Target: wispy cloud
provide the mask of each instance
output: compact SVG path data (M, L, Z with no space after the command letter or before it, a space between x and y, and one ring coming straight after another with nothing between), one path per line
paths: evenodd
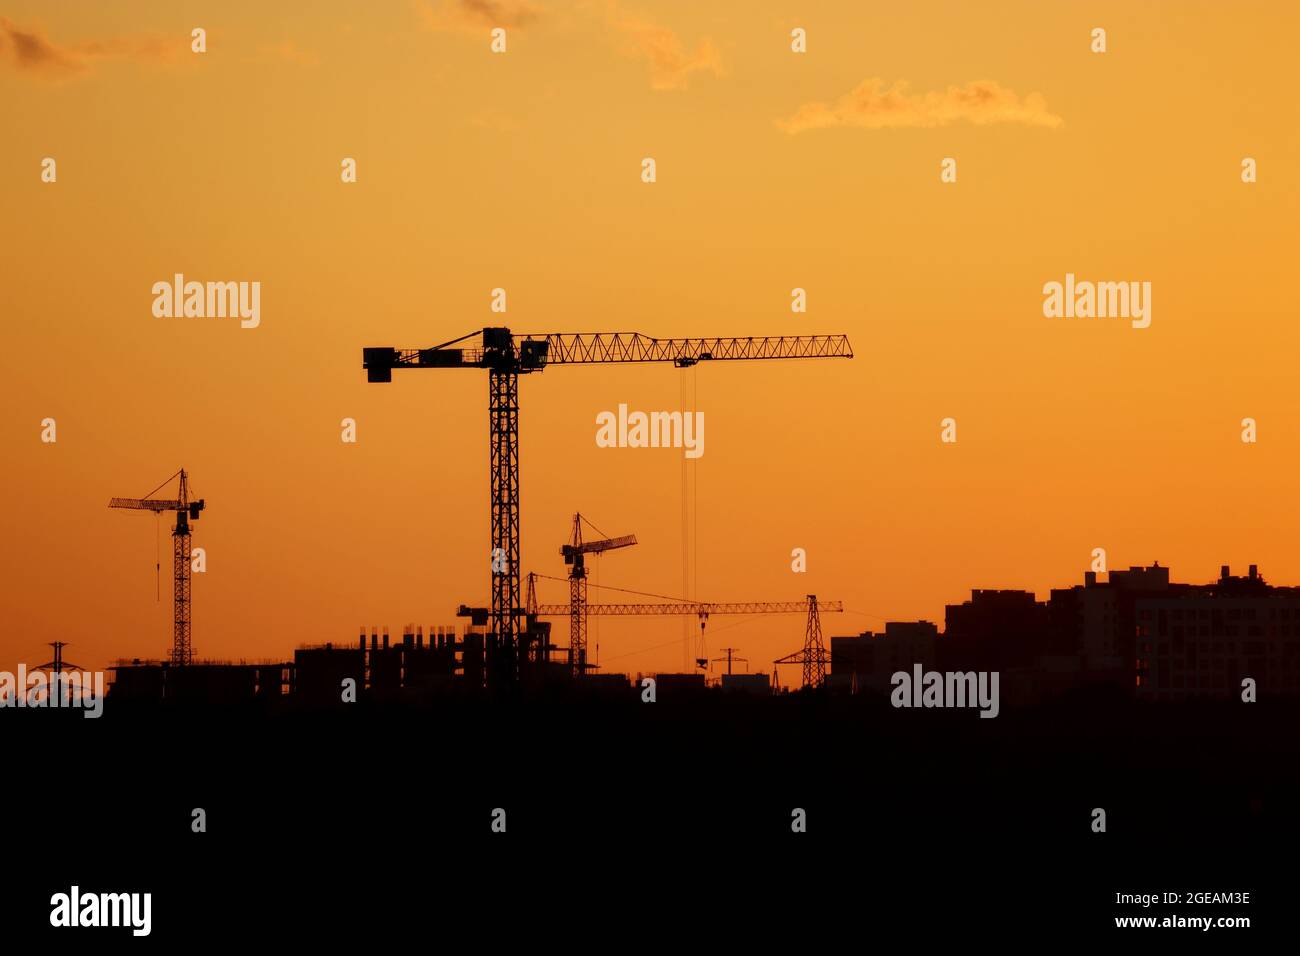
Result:
M651 88L658 90L679 90L687 88L690 76L700 73L724 76L725 70L717 49L710 39L704 38L691 52L676 32L640 16L624 11L615 0L589 0L574 5L570 12L580 17L591 15L604 18L606 27L617 36L621 54L646 61L649 65ZM411 0L411 7L423 25L431 31L476 31L493 27L517 28L530 26L550 17L549 13L533 0Z
M261 48L261 52L264 56L276 59L299 66L312 67L319 65L320 59L315 53L301 48L292 40L287 39L277 43L265 45Z
M962 121L980 125L1004 123L1056 128L1063 124L1063 119L1049 111L1043 97L1036 92L1022 96L994 81L972 81L963 86L950 86L945 90L915 94L908 91L908 83L899 81L888 87L880 77L865 81L833 103L816 102L804 104L788 119L778 121L777 125L787 133L793 134L815 129L845 126L873 129L904 127L939 127Z
M87 72L96 62L111 60L163 63L175 61L189 49L189 37L134 36L87 41L71 44L59 44L47 38L37 28L22 28L6 18L0 17L0 59L10 63L21 72L47 78L66 78Z
M474 127L500 133L511 133L517 131L520 127L519 121L507 114L495 112L480 112L470 118L470 124Z
M440 31L502 27L511 29L529 26L543 17L543 9L531 0L439 0L437 4L424 0L417 0L411 5L424 25L431 30Z
M682 40L673 30L652 23L640 17L616 11L611 5L610 20L613 27L622 34L624 41L622 51L626 55L647 60L650 67L652 88L656 90L679 90L687 88L690 76L696 73L707 73L722 77L725 71L718 52L711 40L706 38L699 43L693 53L688 53Z

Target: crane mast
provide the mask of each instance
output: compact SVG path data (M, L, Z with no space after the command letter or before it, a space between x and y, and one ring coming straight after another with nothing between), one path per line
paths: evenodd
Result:
M519 677L520 654L520 493L518 439L518 377L556 365L667 362L687 368L705 361L853 357L845 335L825 335L656 339L639 333L560 333L515 336L508 327L488 327L428 349L363 348L363 364L369 383L390 383L394 368L482 368L488 370L489 406L491 538L489 556L491 571L489 633L489 680L515 681ZM530 648L525 653L541 653Z

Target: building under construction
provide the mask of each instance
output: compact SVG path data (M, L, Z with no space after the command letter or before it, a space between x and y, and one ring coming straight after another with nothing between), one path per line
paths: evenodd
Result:
M109 668L109 694L112 698L148 701L182 701L207 704L241 703L282 698L292 674L293 665L282 663L261 663L193 661L186 665L178 665L171 661L144 660L136 659L131 661L120 660Z
M304 645L295 650L292 662L256 662L193 661L181 667L168 660L120 660L110 668L109 697L115 700L216 704L288 701L312 707L332 706L352 700L420 702L437 698L483 694L493 687L488 676L490 638L481 622L461 626L429 626L407 626L395 641L386 628L362 629L355 642ZM530 617L522 634L539 649L534 659L520 672L517 687L527 693L556 689L579 696L608 697L630 694L635 684L627 674L572 670L567 648L557 648L550 643L550 623ZM705 673L655 673L658 695L673 698L707 693L714 689ZM767 674L723 674L715 686L729 692L772 694L772 682Z

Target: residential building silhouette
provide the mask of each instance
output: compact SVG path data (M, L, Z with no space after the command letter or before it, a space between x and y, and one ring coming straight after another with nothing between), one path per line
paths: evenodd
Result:
M999 671L1003 698L1009 706L1029 706L1074 692L1100 692L1149 701L1239 697L1246 679L1254 681L1258 697L1300 695L1300 587L1269 586L1253 564L1245 576L1234 576L1226 565L1216 581L1206 584L1173 583L1168 567L1156 563L1109 572L1103 580L1089 570L1079 584L1051 589L1045 602L1024 590L972 589L969 600L946 606L943 630L930 621L888 621L882 631L830 637L830 669L825 688L837 694L888 694L893 674L920 665L924 671ZM195 662L181 667L165 661L120 661L110 669L110 698L207 704L273 702L318 707L343 704L344 681L353 680L358 699L414 701L485 692L495 639L477 622L462 626L430 627L426 644L423 627L406 626L398 643L374 628L352 643L299 646L290 662ZM613 699L641 693L641 675L593 672L574 677L566 666L545 664L521 670L520 685L524 690L592 699ZM691 699L712 691L705 673L654 673L658 699ZM776 694L767 673L723 675L719 689L751 697ZM549 646L549 632L528 633Z

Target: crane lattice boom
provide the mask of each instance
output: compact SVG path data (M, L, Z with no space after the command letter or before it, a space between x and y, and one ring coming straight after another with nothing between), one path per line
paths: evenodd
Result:
M155 499L136 499L115 497L110 500L109 507L117 509L147 510L152 512L175 511L180 510L184 507L179 500Z
M560 552L567 560L578 554L599 554L606 551L631 546L637 544L636 535L626 535L613 538L584 542L576 546L572 545L563 545Z
M621 616L654 615L739 615L773 613L803 613L809 609L809 601L803 600L788 602L745 602L723 603L695 602L667 603L587 604L588 615ZM569 604L538 604L535 613L539 616L567 616L570 612ZM842 612L842 601L819 601L817 605L821 611Z

